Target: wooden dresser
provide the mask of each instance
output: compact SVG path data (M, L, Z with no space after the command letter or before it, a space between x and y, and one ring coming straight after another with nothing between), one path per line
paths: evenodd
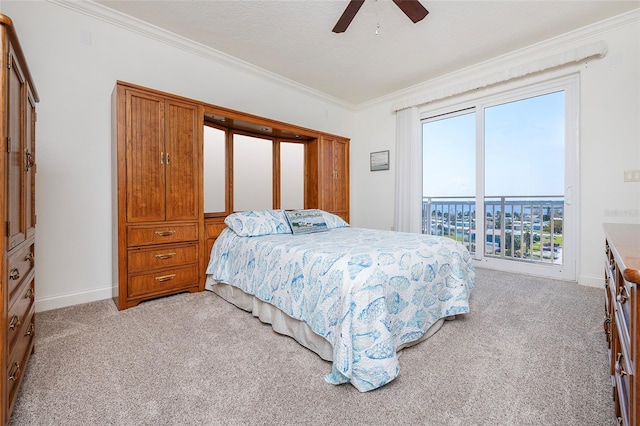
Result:
M113 151L114 200L113 276L119 281L114 299L120 310L134 306L144 300L185 291L199 291L204 280L201 263L204 226L202 194L202 144L203 114L201 106L167 94L118 82L114 90L113 97L114 138Z
M10 18L0 14L0 38L2 42L2 55L0 59L3 126L0 131L4 147L0 152L3 166L2 183L0 190L5 207L0 210L6 235L2 240L2 323L2 425L9 422L18 390L28 361L34 347L35 318L34 309L35 271L34 267L35 229L36 218L35 213L35 129L36 115L35 106L39 99L14 27Z
M637 425L640 421L640 383L637 375L640 355L640 320L639 316L640 308L638 289L640 285L640 224L604 224L605 240L605 315L604 326L609 350L610 372L612 381L615 415L621 425Z

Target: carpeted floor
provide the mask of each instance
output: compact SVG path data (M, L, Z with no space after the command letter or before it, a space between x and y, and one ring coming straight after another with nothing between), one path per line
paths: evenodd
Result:
M28 365L12 418L12 425L321 425L387 425L392 424L459 425L615 425L605 339L602 327L604 290L569 283L477 269L477 284L471 296L471 313L444 324L443 328L426 342L400 352L400 377L378 390L362 394L350 385L334 386L324 383L323 376L330 371L330 365L289 338L277 334L250 314L240 310L211 293L183 294L148 302L119 313L111 299L37 314L36 351Z

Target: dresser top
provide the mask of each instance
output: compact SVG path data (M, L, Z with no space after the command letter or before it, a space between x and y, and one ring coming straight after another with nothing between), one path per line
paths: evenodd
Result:
M640 224L619 224L607 223L603 225L604 232L615 257L623 273L625 279L636 284L640 284Z

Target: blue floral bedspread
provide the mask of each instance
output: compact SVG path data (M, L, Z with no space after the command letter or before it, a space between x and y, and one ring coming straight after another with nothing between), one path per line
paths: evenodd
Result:
M401 345L419 339L431 325L441 318L468 312L470 290L474 286L475 274L470 255L463 245L451 239L427 235L354 228L339 228L323 232L301 235L282 234L253 237L241 237L226 227L213 246L207 271L214 279L237 287L277 307L291 317L306 322L313 331L328 340L333 349L333 367L324 380L332 384L351 383L362 392L380 387L394 379L400 373L396 350Z

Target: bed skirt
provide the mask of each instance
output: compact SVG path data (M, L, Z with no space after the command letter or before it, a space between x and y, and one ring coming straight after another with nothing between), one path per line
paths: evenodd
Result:
M264 323L270 324L275 332L294 338L300 344L312 351L326 361L332 361L332 355L333 351L330 343L311 329L308 325L287 315L273 305L266 303L236 287L213 280L209 274L206 280L205 289L213 292L225 300L246 311L250 312ZM445 319L443 318L435 322L422 337L417 340L401 345L398 350L420 343L435 334L442 326Z

